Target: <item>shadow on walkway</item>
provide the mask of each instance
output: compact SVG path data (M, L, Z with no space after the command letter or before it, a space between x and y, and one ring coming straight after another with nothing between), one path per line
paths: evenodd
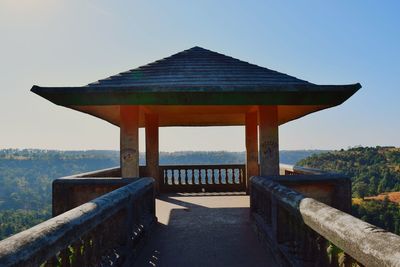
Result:
M249 217L249 196L233 194L234 195L162 195L156 200L157 215L159 222L136 262L134 266L208 266L275 266L273 259L261 245L251 227Z

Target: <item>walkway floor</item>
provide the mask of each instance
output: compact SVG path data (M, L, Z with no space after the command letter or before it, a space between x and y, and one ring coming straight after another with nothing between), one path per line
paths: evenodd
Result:
M149 241L145 246L135 266L186 266L190 267L203 266L209 267L218 266L276 266L272 258L261 245L251 227L249 219L249 197L242 194L225 195L217 194L213 195L207 194L181 195L162 195L156 202L156 212L159 222Z

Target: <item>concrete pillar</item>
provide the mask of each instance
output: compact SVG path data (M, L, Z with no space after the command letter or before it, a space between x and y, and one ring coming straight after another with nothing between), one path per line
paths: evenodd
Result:
M139 129L139 108L136 106L120 106L120 154L121 176L125 178L139 177L139 136L138 127Z
M160 182L159 171L159 123L157 114L145 114L145 124L146 146L146 163L147 175L148 175L156 180L156 189L158 193L159 191Z
M245 117L246 121L245 127L246 155L246 190L248 194L250 185L249 180L250 177L259 175L258 158L258 133L257 129L258 123L257 112L248 112Z
M264 176L271 175L279 175L279 145L278 122L278 113L277 106L259 106L259 140L260 162L260 175Z

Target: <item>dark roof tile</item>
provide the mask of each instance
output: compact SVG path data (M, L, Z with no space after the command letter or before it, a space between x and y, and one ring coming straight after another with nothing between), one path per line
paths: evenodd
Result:
M95 82L88 85L90 87L130 86L128 87L143 86L168 86L170 85L181 86L246 86L303 85L312 85L309 82L272 70L242 61L222 54L198 47L194 47L160 60L154 62Z

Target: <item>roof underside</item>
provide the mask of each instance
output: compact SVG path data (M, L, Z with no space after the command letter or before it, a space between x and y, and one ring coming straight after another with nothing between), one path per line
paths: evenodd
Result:
M141 112L161 112L165 119L160 118L161 126L230 125L240 125L244 123L243 112L253 109L258 105L278 105L280 113L280 124L321 109L338 105L345 101L360 88L360 84L344 85L318 85L281 73L198 47L195 47L155 62L81 87L43 87L33 86L32 91L56 104L82 111L104 119L114 124L119 125L119 105L142 105ZM204 117L219 117L218 122ZM220 106L219 109L212 106ZM186 118L177 119L181 116Z

